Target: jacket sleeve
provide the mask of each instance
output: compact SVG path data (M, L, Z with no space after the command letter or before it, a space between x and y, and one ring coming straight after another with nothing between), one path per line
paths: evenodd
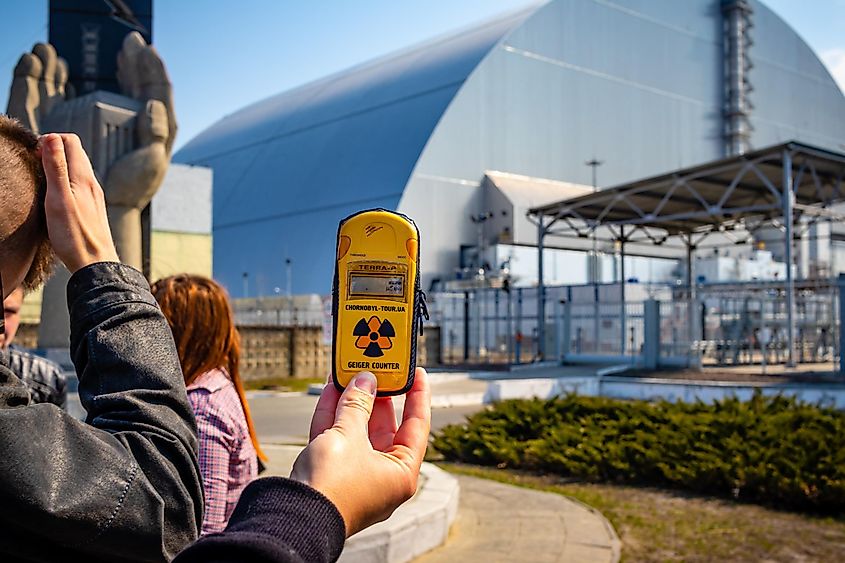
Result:
M336 507L321 493L299 482L279 477L268 477L256 480L244 489L225 530L221 533L206 535L183 551L172 563L234 563L248 561L256 563L327 563L336 561L342 551L345 539L345 524Z
M157 561L168 560L195 538L202 515L202 491L196 456L195 427L170 330L139 271L112 262L92 265L73 274L67 287L71 324L71 354L80 379L79 396L87 414L86 424L75 420L53 404L27 405L24 386L4 366L0 371L0 442L3 446L0 471L0 552L35 560L66 560Z

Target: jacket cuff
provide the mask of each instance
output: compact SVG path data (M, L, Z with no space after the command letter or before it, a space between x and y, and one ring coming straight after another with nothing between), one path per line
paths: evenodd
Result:
M287 561L295 553L302 561L315 562L325 562L336 561L342 551L345 540L345 524L341 515L333 503L318 491L300 482L280 477L266 477L254 481L245 488L224 532L203 537L185 553L184 561L204 560L205 555L215 555L227 562L229 557L220 557L225 553L240 554L230 560Z

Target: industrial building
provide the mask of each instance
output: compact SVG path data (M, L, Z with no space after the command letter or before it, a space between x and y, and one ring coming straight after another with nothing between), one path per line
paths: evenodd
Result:
M228 115L186 144L175 156L175 162L211 167L214 172L214 273L236 296L269 294L286 283L286 260L290 260L293 293L329 293L338 220L365 207L396 209L414 218L422 232L422 279L426 289L483 270L509 269L517 284L529 286L537 279L537 229L525 218L528 209L592 192L594 186L613 186L769 146L795 141L836 152L845 152L845 98L820 60L798 35L761 2L750 0L552 0L356 67L278 95ZM596 248L609 256L589 272L585 251L592 242L583 238L547 239L544 269L546 284L613 281L613 248ZM840 235L829 223L813 227L795 261L802 275L845 269L836 258ZM626 274L642 280L671 278L678 254L643 242L627 245ZM776 243L769 246L775 262L785 261Z

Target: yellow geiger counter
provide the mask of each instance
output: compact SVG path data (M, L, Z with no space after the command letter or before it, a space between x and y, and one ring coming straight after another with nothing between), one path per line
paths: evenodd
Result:
M421 329L421 317L428 318L424 295L419 289L419 232L413 221L404 215L383 209L374 209L353 214L340 222L337 240L337 257L333 287L333 354L332 371L334 384L342 391L359 371L370 371L377 377L379 397L406 393L413 385L416 355L417 331Z

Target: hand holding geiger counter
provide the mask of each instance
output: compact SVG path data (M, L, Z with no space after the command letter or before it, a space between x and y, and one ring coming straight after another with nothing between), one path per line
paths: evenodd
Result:
M334 332L333 385L326 385L317 405L311 425L309 444L295 462L291 477L315 488L332 501L344 519L347 536L390 516L394 509L414 494L430 428L430 394L424 369L415 368L416 336L421 316L427 316L418 280L419 236L413 221L401 215L380 209L355 214L341 221L338 233L337 259L333 294ZM397 425L391 394L407 393L401 425Z
M422 317L428 318L424 295L419 287L419 232L412 220L403 215L382 209L375 209L354 214L341 221L338 232L337 258L333 288L333 382L342 391L356 373L366 370L375 374L378 381L378 396L387 396L405 393L413 386L416 355L417 330L421 328Z
M359 213L343 221L339 230L334 306L335 340L333 380L322 392L311 423L309 444L295 460L290 480L270 477L256 480L244 489L225 532L205 536L184 552L173 563L255 561L335 561L340 554L345 538L376 522L387 519L398 506L414 495L430 429L430 394L425 371L415 367L415 333L425 313L418 287L418 233L410 219L384 210ZM401 424L397 422L391 396L376 398L376 393L385 395L407 392Z

